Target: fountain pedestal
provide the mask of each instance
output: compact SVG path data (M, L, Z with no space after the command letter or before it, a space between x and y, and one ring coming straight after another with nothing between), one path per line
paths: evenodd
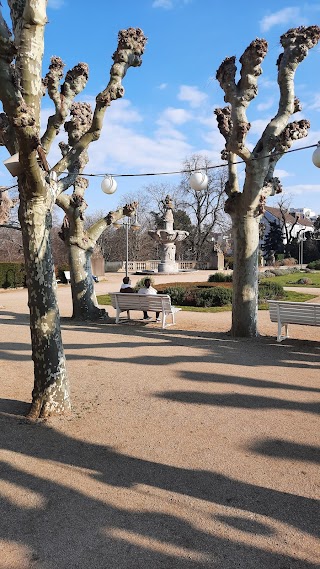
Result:
M148 231L149 235L160 244L160 257L161 261L158 266L158 272L163 273L179 273L178 263L175 261L176 251L176 242L184 240L190 234L186 231L178 230L174 230L173 206L169 195L165 200L165 204L164 229L154 230Z

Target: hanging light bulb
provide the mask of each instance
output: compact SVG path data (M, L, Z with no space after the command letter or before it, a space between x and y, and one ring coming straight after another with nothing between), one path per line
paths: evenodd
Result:
M208 183L208 179L207 175L202 172L198 171L199 172L193 172L190 177L190 187L196 191L200 191L207 188Z
M112 176L108 175L102 180L101 187L102 191L107 194L112 194L116 191L117 187L117 183Z
M320 142L319 140L317 147L313 153L312 158L313 163L316 167L320 168Z

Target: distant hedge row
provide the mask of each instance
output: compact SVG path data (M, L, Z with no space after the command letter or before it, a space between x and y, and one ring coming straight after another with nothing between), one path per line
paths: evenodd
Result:
M0 262L0 288L9 288L26 287L26 277L24 265L23 263L9 262Z
M232 301L232 288L228 287L216 286L212 287L209 283L203 283L201 288L196 287L198 283L187 283L180 285L161 287L160 293L170 295L172 303L181 306L211 307L231 305ZM280 284L272 282L259 283L259 303L265 303L266 300L275 299L280 299L285 297L285 293L283 288Z

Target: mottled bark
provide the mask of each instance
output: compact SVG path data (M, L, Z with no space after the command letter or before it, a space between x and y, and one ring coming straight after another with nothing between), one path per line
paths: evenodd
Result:
M233 193L228 199L226 203L226 211L230 214L232 221L233 257L233 287L232 310L232 325L231 332L234 337L257 336L257 321L258 307L257 303L258 289L258 257L259 235L259 202L255 203L257 207L246 207L242 200L240 193Z
M32 357L34 364L34 386L32 394L32 404L29 414L30 418L44 417L54 413L60 413L70 409L70 397L68 380L66 371L65 358L60 329L60 322L56 291L56 285L50 241L51 219L51 212L46 199L42 198L35 198L27 201L20 199L19 216L22 231L28 293L28 304L30 311L30 322L32 349Z
M61 413L70 408L70 399L63 347L61 338L59 312L57 303L56 286L50 244L51 215L55 199L76 182L86 157L87 146L99 137L104 112L111 100L123 95L121 80L130 66L140 65L146 39L141 31L131 28L120 32L118 48L115 53L110 82L106 90L99 95L94 118L94 126L88 135L84 133L66 153L67 158L62 168L54 168L59 175L64 169L68 169L68 175L56 182L56 176L49 172L46 154L70 110L75 96L81 92L87 81L88 71L86 64L79 64L66 74L65 82L61 85L63 62L58 58L53 58L49 71L43 82L41 74L44 45L44 28L47 21L46 10L47 0L8 0L13 37L0 11L0 97L4 112L0 116L0 144L5 145L11 154L18 152L22 172L19 176L20 209L19 216L22 232L27 278L32 349L32 356L34 363L34 387L30 417L46 416L52 413ZM55 112L50 119L41 141L40 136L40 109L44 86L55 105ZM82 248L85 259L84 266L88 263L87 248Z
M84 224L84 213L86 205L80 193L80 187L78 184L77 188L78 194L74 194L70 196L63 195L58 198L58 202L66 214L60 235L67 245L69 252L69 258L73 311L72 317L78 320L86 320L95 321L101 318L108 318L108 315L104 309L99 308L94 289L91 264L91 259L95 244L100 236L107 227L124 216L133 215L137 207L136 203L130 204L110 213L86 230Z
M265 40L257 39L246 49L241 58L240 80L236 83L236 66L234 57L226 58L217 71L217 78L225 94L225 100L231 106L215 110L219 130L227 142L221 156L228 161L229 179L225 188L228 197L225 209L232 217L234 244L233 300L232 334L236 336L255 336L259 333L257 327L259 222L264 212L267 197L283 191L280 180L273 175L277 162L296 140L307 136L310 124L305 120L289 123L290 115L302 109L294 93L294 77L297 66L306 57L308 50L316 45L320 36L320 28L316 26L291 29L281 37L283 51L278 60L278 81L280 93L278 112L267 126L252 152L245 145L246 136L250 129L250 124L246 117L246 109L251 101L257 94L257 80L262 71L260 65L267 52L267 44ZM246 163L246 173L242 192L239 185L236 162L238 156Z

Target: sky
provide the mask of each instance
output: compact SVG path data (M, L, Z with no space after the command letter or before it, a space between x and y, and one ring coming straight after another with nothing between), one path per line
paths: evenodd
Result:
M262 64L263 72L258 81L258 95L248 108L247 115L252 126L247 139L248 147L253 148L267 123L277 111L279 91L276 79L276 60L281 49L279 37L290 28L302 25L320 25L320 2L305 2L274 0L266 2L229 0L226 5L215 0L123 0L116 2L109 0L93 0L89 3L83 0L49 0L43 76L47 70L52 55L60 56L66 64L66 70L83 61L89 64L90 73L87 87L77 99L88 101L94 105L95 97L107 85L112 61L111 57L116 48L118 30L130 27L140 27L148 38L141 68L129 68L123 83L125 94L123 99L114 101L106 113L101 139L90 146L90 162L85 171L91 174L137 174L180 171L184 160L195 153L205 154L214 164L221 164L220 153L225 143L218 130L213 112L215 108L224 106L223 93L215 77L217 69L225 57L235 55L238 60L250 42L257 37L267 39L269 47L267 56ZM320 171L312 163L313 148L288 154L278 162L276 173L280 178L284 189L284 196L290 198L292 207L306 207L320 214ZM302 111L294 115L293 119L307 118L311 123L309 136L293 145L293 149L315 144L320 140L320 46L318 45L299 66L296 73L295 92L302 104ZM89 213L114 210L123 200L123 196L133 195L150 184L179 184L180 175L158 175L160 176L116 177L118 188L112 196L103 194L100 188L102 177L91 177L86 199ZM6 149L0 147L0 185L11 185L14 181L1 162L8 157ZM42 119L43 125L53 110L51 101L44 97ZM51 168L61 156L56 144L48 158ZM269 198L268 205L275 206L278 198ZM239 168L240 178L245 173L242 164ZM66 138L62 131L57 141ZM6 2L2 2L6 16Z

